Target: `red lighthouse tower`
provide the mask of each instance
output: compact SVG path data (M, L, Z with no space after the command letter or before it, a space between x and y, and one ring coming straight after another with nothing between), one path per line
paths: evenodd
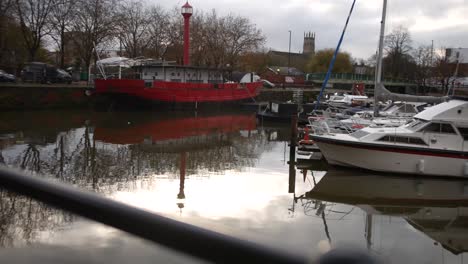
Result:
M182 7L181 14L183 15L184 19L184 65L190 65L190 56L189 52L190 48L190 17L192 16L193 10L192 6L187 1Z

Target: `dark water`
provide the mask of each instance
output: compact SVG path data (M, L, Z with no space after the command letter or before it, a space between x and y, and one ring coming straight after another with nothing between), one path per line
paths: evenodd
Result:
M383 175L338 169L323 170L327 167L319 162L311 163L304 169L293 168L296 178L291 185L288 147L289 127L258 122L251 113L152 113L144 112L120 113L66 112L57 111L32 113L0 113L0 162L8 166L24 170L52 181L64 182L79 188L96 192L110 198L178 220L230 235L315 258L332 248L353 247L363 249L387 263L463 263L468 245L468 181L462 180ZM5 263L182 263L199 261L117 230L47 206L25 197L1 190L0 195L0 262Z

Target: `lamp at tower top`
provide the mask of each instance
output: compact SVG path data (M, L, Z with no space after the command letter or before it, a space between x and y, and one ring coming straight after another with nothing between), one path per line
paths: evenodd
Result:
M192 7L188 2L188 1L182 6L181 13L184 17L189 17L191 16L193 12L193 8Z

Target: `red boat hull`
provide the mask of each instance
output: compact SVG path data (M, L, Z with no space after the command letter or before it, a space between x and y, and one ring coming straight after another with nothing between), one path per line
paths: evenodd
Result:
M114 94L127 95L152 101L167 102L220 102L237 101L252 98L258 95L263 84L262 82L244 83L246 84L232 83L211 84L207 83L185 83L158 81L154 81L150 83L152 86L148 87L144 80L124 79L111 79L105 80L99 79L95 81L96 94Z

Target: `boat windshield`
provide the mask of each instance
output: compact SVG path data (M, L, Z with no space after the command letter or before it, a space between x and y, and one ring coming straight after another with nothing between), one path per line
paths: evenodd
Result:
M389 105L385 107L380 111L384 112L393 112L397 110L400 106L395 104L390 104L392 105Z
M359 139L369 134L369 133L363 130L358 130L352 133L350 133L350 137L351 136L355 138Z
M417 131L429 122L419 119L415 119L415 120L406 125L406 128L413 131Z

